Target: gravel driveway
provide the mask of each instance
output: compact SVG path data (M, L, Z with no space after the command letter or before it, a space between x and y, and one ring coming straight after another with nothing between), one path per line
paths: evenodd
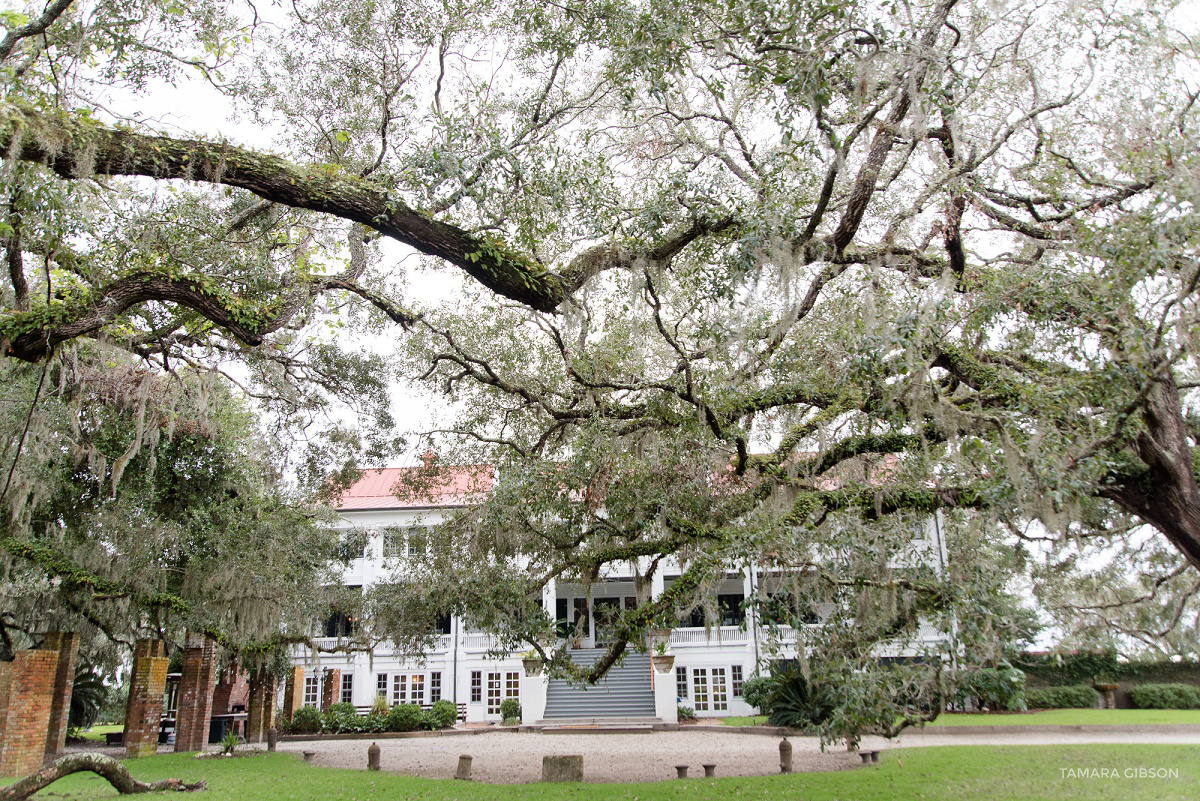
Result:
M779 737L739 736L694 730L633 734L546 734L497 731L471 736L379 740L382 770L431 778L453 778L461 753L473 756L472 778L481 782L509 784L540 781L543 755L578 754L584 755L584 775L587 782L641 782L676 778L676 764L689 764L691 776L703 776L702 763L715 763L717 777L765 775L779 773ZM278 750L316 752L315 763L327 767L365 769L370 740L328 740L320 741L279 743ZM846 769L862 763L859 757L839 749L821 753L815 739L789 738L793 746L793 763L795 771L826 771Z
M703 775L702 763L715 763L717 777L766 775L779 773L779 737L714 731L715 727L696 726L674 731L633 734L547 734L488 731L472 736L461 736L379 740L382 770L431 778L453 778L460 753L473 756L472 778L481 782L509 784L539 781L543 755L584 754L584 775L587 782L635 782L674 779L676 764L689 764L691 776ZM882 738L866 737L861 747L888 751L900 748L948 745L1030 745L1080 743L1199 743L1200 735L1172 733L1040 733L1015 731L1010 734L964 735L907 735L890 742ZM326 740L279 743L279 751L314 751L316 765L365 770L369 740ZM816 738L790 737L795 771L835 771L862 765L859 757L834 746L823 753Z

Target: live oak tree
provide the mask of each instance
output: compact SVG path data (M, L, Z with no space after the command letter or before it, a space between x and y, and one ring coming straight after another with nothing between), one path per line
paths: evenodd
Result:
M450 396L444 423L428 435L447 461L483 460L501 469L495 498L459 522L453 547L488 556L428 570L430 605L474 602L479 621L537 642L531 598L549 578L593 580L611 563L683 554L688 567L661 600L626 616L602 672L646 627L698 602L727 565L752 563L790 583L793 622L832 606L829 640L846 633L845 659L865 666L874 641L912 639L926 619L983 642L996 595L984 554L1001 541L1015 559L1056 560L1083 541L1123 541L1133 522L1150 525L1172 549L1168 558L1132 567L1194 576L1200 561L1200 495L1194 470L1196 353L1196 36L1173 3L786 2L675 0L545 7L541 3L301 3L275 10L141 1L136 15L60 1L11 21L0 52L7 83L0 124L9 199L4 232L11 284L0 326L9 358L39 363L78 338L100 338L156 364L218 365L285 420L307 420L340 395L361 401L361 420L389 429L383 363L345 350L358 333L402 330L401 373ZM199 75L275 138L268 147L177 133L100 94L114 82L137 94L153 71ZM468 279L450 300L422 304L417 260L380 246L389 239ZM914 530L940 512L957 553L944 570L905 556ZM340 455L354 437L334 426L319 456ZM313 344L330 312L351 328ZM369 441L378 457L396 443L377 433Z
M305 641L324 601L322 587L331 583L338 536L320 524L311 507L300 503L283 487L271 457L273 449L256 432L256 419L214 378L183 369L169 376L138 365L128 354L82 341L65 346L61 357L40 366L6 364L3 498L8 519L0 543L6 555L0 570L0 658L11 659L13 650L37 645L47 630L68 629L82 632L81 659L111 670L135 638L154 635L179 644L186 629L212 633L230 655L241 655L243 664L267 664L288 641Z

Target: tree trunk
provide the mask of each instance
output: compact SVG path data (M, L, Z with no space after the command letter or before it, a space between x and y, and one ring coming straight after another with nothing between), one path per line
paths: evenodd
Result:
M80 753L62 757L36 772L0 789L0 801L22 801L61 778L76 772L85 771L93 772L104 778L121 794L131 794L169 790L190 791L205 789L206 785L204 781L188 784L179 779L170 778L150 783L143 783L133 778L125 767L115 759L98 753Z
M1200 569L1200 488L1197 484L1187 430L1177 387L1173 376L1158 380L1149 393L1143 409L1144 430L1139 433L1134 444L1135 450L1148 469L1147 474L1102 487L1100 493L1155 527L1196 567Z

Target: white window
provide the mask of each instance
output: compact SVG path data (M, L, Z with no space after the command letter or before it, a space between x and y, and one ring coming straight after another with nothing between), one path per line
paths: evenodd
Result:
M482 701L482 671L472 671L470 675L470 700L474 703L478 703Z
M392 701L393 705L407 702L407 676L403 675L395 675L393 678L393 692Z
M709 710L709 698L707 668L693 668L692 672L693 676L693 685L692 683L694 708L697 712Z
M487 714L499 714L502 697L502 674L498 672L489 672L487 675Z
M675 668L677 696L681 703L687 699L688 695L688 680L687 667L683 666L679 666Z
M442 696L442 675L440 671L435 671L430 673L430 694L429 699L431 704L441 700Z
M376 692L377 696L381 696L386 700L388 689L388 674L384 673L377 674Z
M410 699L412 703L420 704L424 703L425 678L424 674L414 674L410 676Z
M733 665L730 667L731 685L731 695L736 698L743 697L743 665Z
M341 702L346 703L353 703L353 674L347 673L342 675L341 688Z
M383 546L382 551L384 559L394 559L399 558L404 555L405 539L404 529L390 528L383 531Z
M319 677L311 676L304 679L303 706L318 706L319 696Z
M711 672L712 678L712 707L714 711L723 711L728 710L728 700L725 668L712 668Z

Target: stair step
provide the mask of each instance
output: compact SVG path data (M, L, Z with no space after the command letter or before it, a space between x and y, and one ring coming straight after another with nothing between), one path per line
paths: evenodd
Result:
M590 734L649 734L655 732L652 724L621 724L611 725L589 724L575 724L563 725L546 725L542 730L542 734L551 735Z
M547 688L547 701L544 716L547 722L553 721L555 727L577 730L579 726L590 726L587 730L596 731L596 720L611 725L621 722L641 726L650 725L655 711L651 662L647 654L627 654L621 663L613 667L598 684L585 686L574 686L564 679L551 679ZM575 664L591 665L606 652L602 649L571 650L569 656Z

